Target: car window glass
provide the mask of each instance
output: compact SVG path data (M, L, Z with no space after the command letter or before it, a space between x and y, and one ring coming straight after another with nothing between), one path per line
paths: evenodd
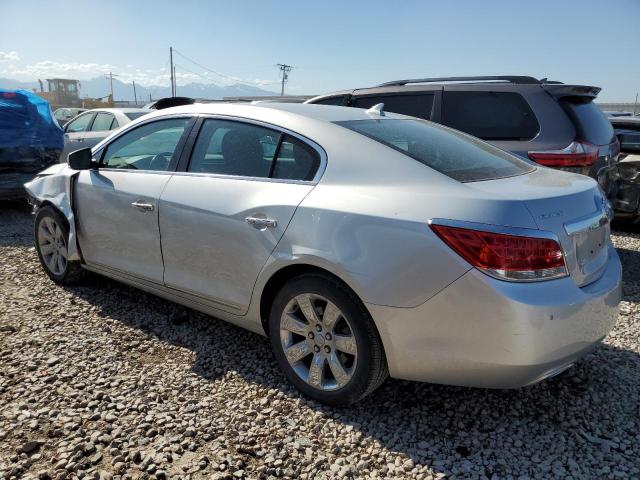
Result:
M458 181L469 182L487 180L524 174L533 171L534 167L517 157L478 139L452 129L420 120L406 119L372 120L357 120L336 122L337 124L366 136L400 152Z
M81 116L80 116L69 123L66 128L66 133L74 133L86 131L91 121L93 114L86 114Z
M316 173L320 164L320 158L317 151L302 141L289 135L285 135L280 146L272 175L272 178L295 180L312 180Z
M141 170L164 171L168 169L177 147L189 120L185 118L167 119L149 123L136 128L119 137L108 145L102 160L102 165L109 168L134 169Z
M279 139L280 134L273 130L255 125L232 121L213 119L209 119L204 122L195 144L188 170L192 172L257 177L268 177Z
M96 132L107 131L111 129L111 125L114 118L112 114L103 112L96 113L96 117L91 127L91 132Z
M579 139L598 145L603 145L608 144L614 141L614 132L611 123L598 107L591 99L573 98L569 97L560 101L561 106L564 108L576 127Z
M416 95L386 95L366 96L357 98L355 102L355 107L367 109L377 104L384 103L384 111L402 114L425 119L430 119L432 115L434 96L433 94L418 94Z
M450 91L444 93L443 106L443 124L485 140L529 140L535 137L540 129L538 122L528 103L520 94L509 92L468 92Z
M110 127L110 130L114 130L118 128L119 128L119 124L116 118L114 117Z
M344 95L340 95L342 96L338 96L321 99L313 102L314 104L329 105L342 106L346 105L347 99L348 98Z

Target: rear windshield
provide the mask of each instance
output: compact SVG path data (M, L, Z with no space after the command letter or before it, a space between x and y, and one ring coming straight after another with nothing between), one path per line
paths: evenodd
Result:
M520 94L509 92L445 91L443 102L443 124L485 140L530 140L538 134L540 127L535 115L527 102Z
M587 100L570 98L560 99L560 103L574 123L580 140L583 140L596 145L603 145L608 144L614 141L614 132L611 123L598 107L589 99Z
M525 174L535 169L531 164L469 135L425 121L409 119L372 120L355 120L334 122L339 125L368 137L400 152L460 182L470 182L488 180Z
M126 112L125 114L130 120L134 120L142 116L146 115L151 112Z

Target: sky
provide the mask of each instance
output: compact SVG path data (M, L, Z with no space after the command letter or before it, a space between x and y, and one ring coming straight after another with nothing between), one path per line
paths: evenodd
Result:
M632 102L640 87L640 0L428 1L399 0L339 1L211 0L67 1L0 0L0 76L26 81L55 77L89 79L113 71L121 81L150 85L169 85L169 46L174 46L178 86L193 82L227 85L238 81L279 92L279 62L293 65L285 91L290 94L319 94L341 89L371 86L394 79L439 76L488 75L524 75L603 87L599 102Z

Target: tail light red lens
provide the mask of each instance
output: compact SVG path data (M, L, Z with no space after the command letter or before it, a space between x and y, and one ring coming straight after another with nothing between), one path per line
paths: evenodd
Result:
M528 152L529 158L542 165L553 167L571 167L590 166L594 164L598 157L598 147L589 143L575 141L563 149L559 150L537 151L532 151Z
M557 241L551 239L511 235L443 225L431 224L432 230L451 248L473 266L489 275L503 280L520 281L535 281L562 277L567 275L563 252Z

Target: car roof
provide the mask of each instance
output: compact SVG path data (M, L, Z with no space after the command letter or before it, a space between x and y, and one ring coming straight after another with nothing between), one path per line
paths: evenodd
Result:
M410 118L403 115L387 112L382 116L375 114L368 114L366 110L362 109L338 106L292 103L261 103L257 104L235 103L217 103L205 104L195 103L195 104L169 108L158 111L153 115L158 116L183 113L196 114L216 114L235 115L250 118L264 117L265 111L274 110L284 114L288 114L325 122L332 122L352 120L369 120L373 118L377 119Z

